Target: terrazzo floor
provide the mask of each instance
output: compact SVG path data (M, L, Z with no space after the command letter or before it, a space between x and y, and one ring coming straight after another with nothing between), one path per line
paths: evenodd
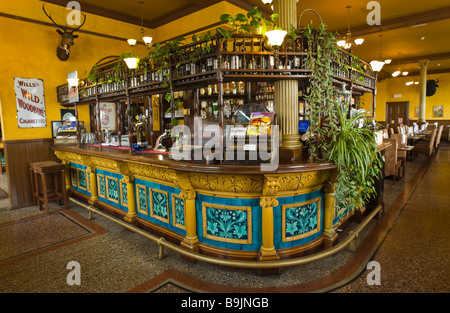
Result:
M166 249L167 256L163 260L158 260L158 246L147 239L97 215L92 220L88 220L88 211L70 202L68 211L52 203L50 214L45 214L35 206L11 210L8 199L0 199L0 293L222 293L309 293L448 293L450 289L450 248L447 228L450 223L450 149L445 142L430 163L425 156L418 155L414 161L409 161L405 177L396 182L385 180L385 198L386 210L380 219L374 219L360 235L356 252L345 249L337 254L316 262L289 268L283 268L280 275L270 276L260 276L254 271L230 269L199 262L192 264L181 259L179 255ZM368 278L373 272L365 267L371 260L379 263L381 280L379 285L369 285ZM80 285L69 285L67 279L71 271L67 264L75 260L79 266L81 277ZM7 192L6 173L0 179L0 187ZM354 225L350 225L346 231L351 230Z

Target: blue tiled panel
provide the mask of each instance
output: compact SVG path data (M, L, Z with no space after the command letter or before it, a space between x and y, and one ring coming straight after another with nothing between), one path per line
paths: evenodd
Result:
M86 166L75 163L70 163L71 183L71 185L72 189L88 196L91 196L89 185L90 184L89 180L89 176L86 172Z
M323 195L322 190L318 190L313 192L296 196L284 197L277 198L279 205L276 207L274 207L274 245L276 249L280 249L293 247L301 245L309 242L321 236L322 231L323 227ZM307 202L314 199L320 197L320 208L316 209L320 211L319 231L313 234L300 239L287 241L283 241L283 224L281 224L286 222L282 220L282 206L292 204L299 203L299 206L294 206L293 212L297 211L301 211L303 214L308 212L307 208L300 208L302 202ZM285 225L286 229L289 229L289 221ZM287 232L286 237L289 238L292 234ZM306 226L307 228L311 226ZM309 216L313 218L313 216Z
M97 180L97 184L99 201L106 203L112 206L122 210L128 213L128 208L122 204L122 192L120 187L121 185L121 180L123 179L123 175L117 173L111 172L101 169L97 169L96 172ZM126 183L125 186L126 189Z
M335 225L349 213L349 209L347 208L346 208L343 210L339 208L336 205L335 212L335 218L333 220L333 225ZM340 211L342 212L339 212Z
M183 210L180 209L180 202L178 202L178 213L173 213L173 205L176 204L176 197L172 197L172 195L178 196L181 191L179 188L172 187L138 178L135 178L136 209L138 217L185 236L187 232L182 228L184 224L184 202L183 205ZM141 198L145 195L145 199ZM143 208L144 204L147 208ZM177 201L183 201L181 199Z
M260 199L242 199L218 197L201 194L197 193L196 203L197 225L197 233L200 241L213 246L230 249L241 250L259 250L261 243L261 208L259 205ZM251 220L248 220L248 215L246 210L241 210L241 208L250 207L251 216ZM203 203L205 203L206 212L203 212ZM242 243L248 242L249 236L251 239L251 243ZM204 222L207 228L205 233L204 226ZM237 208L239 210L232 210Z

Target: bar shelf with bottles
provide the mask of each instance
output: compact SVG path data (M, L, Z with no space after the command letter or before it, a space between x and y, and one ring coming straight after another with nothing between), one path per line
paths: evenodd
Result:
M285 40L285 44L276 53L266 46L264 37L260 35L235 35L228 39L217 37L198 41L180 47L170 64L170 73L174 89L179 90L222 82L243 81L269 81L284 79L308 80L311 72L306 61L308 52L305 38L301 37L291 41ZM118 58L116 61L97 67L102 69L92 77L81 80L80 87L80 103L91 101L97 97L105 98L130 94L151 93L155 94L165 92L166 88L162 87L167 78L168 68L164 68L146 60L142 61L139 69L133 70L128 69ZM336 82L348 83L352 82L354 87L367 91L374 91L376 78L369 65L352 54L341 50L339 60L333 60L332 64ZM64 105L68 100L64 96L65 91L61 86L57 86L58 102Z

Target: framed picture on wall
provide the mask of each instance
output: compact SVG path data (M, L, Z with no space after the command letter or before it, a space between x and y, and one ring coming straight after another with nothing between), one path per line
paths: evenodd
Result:
M61 109L61 121L76 121L75 114L75 110L73 109Z
M433 117L443 117L443 106L433 106Z
M51 122L52 128L52 138L56 138L58 129L62 124L62 122L60 121L53 121Z

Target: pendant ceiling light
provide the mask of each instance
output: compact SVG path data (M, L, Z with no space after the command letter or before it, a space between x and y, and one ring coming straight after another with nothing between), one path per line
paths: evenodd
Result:
M371 67L374 72L380 72L385 63L385 62L380 60L382 60L382 54L381 50L382 50L381 44L382 40L382 35L380 35L380 59L378 60L374 60L370 62Z
M399 62L398 69L394 72L392 73L392 77L398 77L401 73L404 76L406 76L410 73L407 71L403 71L401 70L400 61L400 56L399 58Z
M338 46L348 50L349 49L352 47L352 38L350 28L350 10L352 6L349 5L345 7L348 9L348 28L346 36L338 41L337 40L337 44ZM358 46L363 44L364 40L363 38L358 38L353 41Z
M145 36L145 31L143 27L143 14L142 7L144 3L143 1L142 1L137 2L141 5L141 21L140 38L144 43L147 47L151 47L152 43L152 37L148 36ZM138 42L139 41L133 38L131 38L127 40L127 41L130 46L135 46Z
M268 31L264 34L267 36L269 45L271 45L274 49L278 49L281 45L287 33L286 31L282 30L270 30L272 31Z

